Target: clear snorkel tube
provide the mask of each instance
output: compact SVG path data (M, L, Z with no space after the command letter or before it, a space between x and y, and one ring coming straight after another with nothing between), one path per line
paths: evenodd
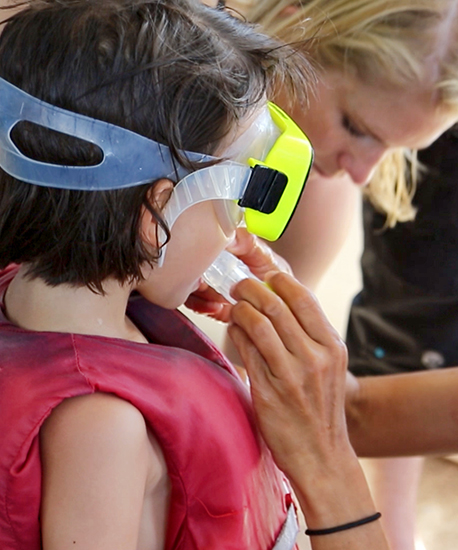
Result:
M170 230L178 217L188 208L198 203L212 199L230 201L230 205L240 211L240 207L236 206L235 200L243 196L251 175L251 169L247 166L229 162L223 163L205 168L192 173L181 180L174 189L164 211L163 216ZM212 265L203 273L203 280L231 303L236 303L230 295L230 288L242 279L249 277L256 278L242 261L227 251L223 251L214 261ZM158 261L158 267L163 265L167 244L162 244L161 255ZM228 217L237 217L236 212L230 212L229 204L226 210ZM165 234L161 228L159 237L160 243L165 241ZM236 219L233 226L237 224Z
M162 214L169 230L171 230L175 222L183 212L194 205L207 200L222 200L229 201L233 204L244 195L252 174L252 169L248 166L229 161L219 163L193 172L184 177L174 188ZM163 263L167 248L165 243L166 234L161 230L159 237L159 243L162 247L159 262L160 267Z
M181 180L174 189L163 213L164 218L170 231L177 219L186 209L198 203L212 199L230 202L225 211L228 218L232 216L234 218L233 225L234 231L239 221L243 221L243 216L237 216L237 211L244 211L236 205L236 200L244 195L251 176L251 168L227 161L220 164L208 167L192 173ZM204 281L231 303L236 303L230 295L230 288L242 279L249 277L256 278L242 261L227 251L223 251L203 274ZM167 245L163 243L158 264L160 268L163 264ZM165 240L165 233L161 229L159 239L161 245ZM232 213L229 207L232 206Z

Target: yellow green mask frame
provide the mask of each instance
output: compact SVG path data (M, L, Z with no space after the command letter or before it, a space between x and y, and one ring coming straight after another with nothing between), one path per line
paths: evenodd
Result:
M273 210L260 208L258 203L256 209L250 207L250 202L246 200L246 196L259 193L259 184L254 191L247 188L243 198L238 201L239 206L245 207L245 220L248 231L269 241L275 241L284 233L294 213L303 191L313 163L313 149L311 143L302 131L280 107L269 101L268 108L273 121L282 132L263 161L251 158L247 161L253 168L257 166L264 166L282 174L286 177L286 181L279 175L280 182L270 184L272 189L266 190L268 197L276 203Z

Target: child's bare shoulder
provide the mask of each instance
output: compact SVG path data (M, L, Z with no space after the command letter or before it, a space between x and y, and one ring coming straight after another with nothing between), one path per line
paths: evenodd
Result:
M43 425L41 432L41 450L44 461L58 461L63 463L86 464L86 474L90 473L90 466L98 467L103 463L103 470L108 472L112 468L131 468L131 459L135 459L135 470L139 472L139 466L143 463L151 465L151 453L160 454L159 446L151 444L151 435L148 431L144 417L138 409L130 403L112 394L104 393L95 393L66 399L55 408ZM104 458L109 458L109 465L104 462ZM100 478L100 469L96 473Z
M44 540L50 536L49 548L58 547L67 542L68 533L75 533L82 547L93 548L95 540L104 547L121 548L120 541L124 541L124 548L131 548L131 543L138 535L139 524L146 498L150 498L154 488L166 475L162 452L149 433L143 415L130 403L110 394L98 393L65 400L52 412L41 430L40 438L43 472L42 524ZM108 534L103 526L108 523L117 526ZM47 517L53 518L52 525L47 523Z
M44 424L41 431L41 443L43 452L50 456L64 452L68 453L67 449L73 449L72 454L76 452L81 460L87 454L86 460L96 453L102 455L109 451L126 451L136 448L140 449L147 441L147 432L144 418L138 409L128 402L111 394L101 393L96 393L67 399L54 409Z

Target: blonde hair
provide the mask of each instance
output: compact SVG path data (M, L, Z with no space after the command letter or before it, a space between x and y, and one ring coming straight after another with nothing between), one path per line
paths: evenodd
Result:
M307 37L312 37L310 52L318 70L336 69L349 73L367 83L383 82L393 86L418 85L426 79L425 59L429 59L435 71L432 89L437 93L438 107L458 110L458 0L238 0L246 5L238 4L250 21L261 24L266 31L289 43L302 41ZM398 221L413 219L415 212L412 203L418 173L415 152L400 149L389 152L382 160L365 192L376 208L387 215L387 225L392 226Z

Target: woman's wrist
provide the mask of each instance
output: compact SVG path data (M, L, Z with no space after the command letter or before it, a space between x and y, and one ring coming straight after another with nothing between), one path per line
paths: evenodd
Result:
M349 451L340 455L334 462L331 467L327 464L319 465L315 468L307 468L307 473L299 479L291 480L295 493L310 529L324 529L358 520L376 513L375 505L372 500L368 486L359 462L353 452Z
M318 529L314 529L306 528L305 534L309 536L325 536L350 530L367 524L376 521L382 517L380 511L375 513L364 517L358 520L349 522L335 526L326 528Z

